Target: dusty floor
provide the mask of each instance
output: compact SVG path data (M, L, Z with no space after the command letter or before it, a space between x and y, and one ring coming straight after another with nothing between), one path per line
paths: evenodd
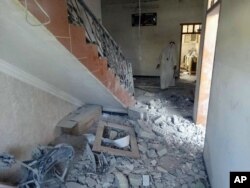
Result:
M135 81L135 96L137 100L135 107L131 108L129 115L103 113L99 121L92 126L87 135L75 136L67 135L63 135L53 141L50 145L55 145L61 143L67 143L73 146L75 150L75 156L68 173L66 187L71 188L86 188L90 187L99 188L115 188L119 187L124 188L144 187L157 188L203 188L210 187L207 180L207 176L202 156L204 143L205 131L204 127L198 126L192 123L192 115L194 95L195 78L184 76L178 81L176 86L165 90L159 89L159 78L137 78ZM129 157L110 155L106 153L101 154L97 152L92 151L93 142L95 138L96 129L100 122L114 123L125 126L129 126L135 130L140 157L136 159Z
M205 131L203 127L197 126L192 123L192 114L194 91L194 80L179 80L177 86L163 91L159 89L159 78L137 78L135 82L136 89L135 94L137 101L136 108L142 111L144 115L141 120L132 119L126 116L103 114L102 121L110 122L133 127L135 128L137 135L137 140L140 152L140 159L134 159L127 157L123 157L113 156L105 154L105 157L109 164L109 168L107 172L103 174L98 174L81 169L86 169L86 160L83 159L81 150L79 150L80 156L74 163L73 168L70 172L68 177L68 181L78 183L79 186L84 187L140 187L164 188L168 187L185 188L204 188L209 186L202 156ZM92 129L91 133L95 133Z

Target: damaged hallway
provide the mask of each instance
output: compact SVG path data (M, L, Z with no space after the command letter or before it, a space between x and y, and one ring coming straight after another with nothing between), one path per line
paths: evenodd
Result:
M229 187L229 172L234 171L249 171L250 166L249 159L249 99L248 76L250 71L249 60L249 28L246 24L249 16L250 3L245 0L238 1L228 0L207 1L167 0L143 0L139 1L121 0L84 1L78 0L37 0L40 7L32 0L2 0L0 7L0 79L1 83L0 104L0 151L1 155L0 186L15 185L30 181L37 184L29 187L38 187L42 182L31 176L23 176L15 172L20 169L20 162L29 160L42 162L49 156L65 168L66 176L62 174L62 169L55 165L48 172L49 176L38 176L51 180L49 187L143 187ZM176 41L177 63L181 63L180 51L181 47L181 24L202 23L202 28L199 32L201 38L193 37L184 39L184 43L191 39L190 46L200 39L199 56L194 58L194 53L187 53L183 61L185 65L175 86L164 90L160 89L159 71L155 68L158 62L161 51L169 41ZM140 27L131 25L132 15L136 18L138 11L145 13L157 13L157 23ZM196 65L196 76L189 82L183 81L183 77L188 77L193 66ZM131 139L136 141L132 148ZM35 164L32 169L39 169ZM26 11L25 3L29 4ZM99 130L104 126L103 133ZM35 172L30 169L31 174Z

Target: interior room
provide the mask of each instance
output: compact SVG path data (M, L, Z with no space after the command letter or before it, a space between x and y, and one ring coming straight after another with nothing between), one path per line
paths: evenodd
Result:
M125 188L147 187L152 188L208 188L249 187L250 172L249 123L250 90L248 86L250 69L249 59L250 43L248 19L250 15L250 1L243 0L64 0L0 0L0 178L0 188L108 188L112 187Z

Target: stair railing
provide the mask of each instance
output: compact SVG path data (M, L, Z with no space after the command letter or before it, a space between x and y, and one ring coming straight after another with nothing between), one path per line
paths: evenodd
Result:
M99 54L103 57L107 57L108 65L120 79L120 84L132 94L134 94L134 84L133 79L132 66L130 62L126 59L122 52L120 48L114 40L109 33L99 21L85 3L84 0L67 0L68 10L68 14L69 22L75 25L79 25L84 27L86 32L88 41L97 45Z

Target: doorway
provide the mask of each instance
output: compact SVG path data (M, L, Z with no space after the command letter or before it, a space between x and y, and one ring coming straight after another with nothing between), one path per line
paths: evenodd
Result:
M198 90L197 100L197 103L196 124L201 124L205 126L207 121L208 110L209 104L210 91L214 61L215 52L217 35L218 25L219 21L220 5L220 1L210 0L208 4L208 8L207 12L206 21L203 50L202 55L201 69L200 76L200 82Z
M200 43L200 39L201 27L202 27L201 23L183 23L185 24L181 24L181 41L180 52L179 75L180 79L185 80L192 82L194 82L196 79L197 62L198 62Z

